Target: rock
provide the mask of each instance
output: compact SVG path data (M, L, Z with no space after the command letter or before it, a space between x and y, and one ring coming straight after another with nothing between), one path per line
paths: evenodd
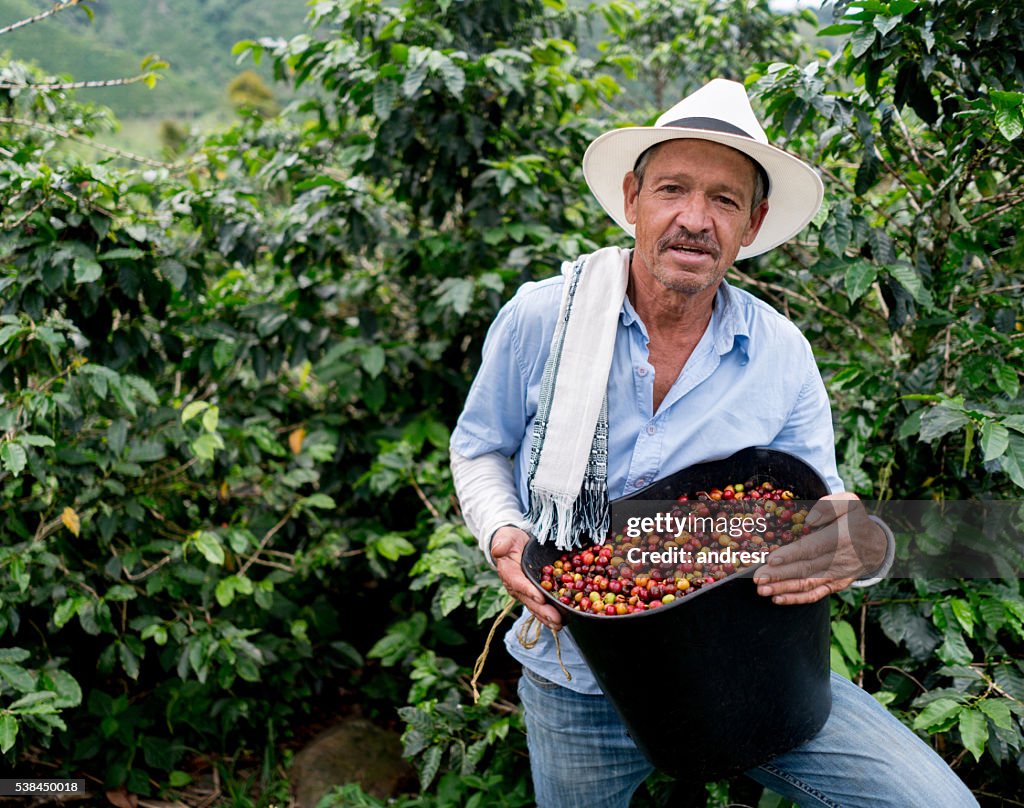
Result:
M385 730L362 718L351 718L321 733L295 756L290 772L297 808L314 808L321 797L334 786L358 782L366 792L378 798L390 797L404 787L416 783L415 771L402 757L402 744L398 733Z

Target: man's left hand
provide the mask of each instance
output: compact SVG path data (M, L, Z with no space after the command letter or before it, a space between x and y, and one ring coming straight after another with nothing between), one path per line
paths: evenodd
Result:
M824 497L817 502L803 523L814 530L800 539L773 552L754 577L760 595L771 597L774 603L787 605L813 602L846 588L858 578L879 569L886 555L887 539L880 526L870 519L862 502L851 492Z

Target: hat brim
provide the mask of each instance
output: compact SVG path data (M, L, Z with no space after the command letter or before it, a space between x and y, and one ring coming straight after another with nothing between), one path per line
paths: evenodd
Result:
M622 186L625 175L632 170L639 155L651 146L673 139L701 139L732 147L755 160L763 167L769 178L769 209L758 235L751 244L740 249L737 260L761 254L791 239L807 225L819 209L823 198L824 186L816 171L801 160L778 148L743 136L706 130L664 127L628 127L607 132L592 142L583 157L583 173L590 189L610 217L631 236L635 236L635 228L626 219Z

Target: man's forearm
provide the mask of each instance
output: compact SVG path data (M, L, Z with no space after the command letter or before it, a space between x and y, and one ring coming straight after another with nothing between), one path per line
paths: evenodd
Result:
M527 530L527 526L515 483L513 466L509 459L498 452L492 452L470 459L451 451L450 462L456 491L464 519L471 532L477 539L489 564L495 566L490 551L490 542L495 531L506 524Z

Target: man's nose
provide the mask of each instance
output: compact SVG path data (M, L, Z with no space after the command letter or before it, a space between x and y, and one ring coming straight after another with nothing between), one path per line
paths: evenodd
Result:
M677 226L694 232L708 232L712 229L711 225L710 206L707 199L703 194L692 193L679 200L674 221Z

